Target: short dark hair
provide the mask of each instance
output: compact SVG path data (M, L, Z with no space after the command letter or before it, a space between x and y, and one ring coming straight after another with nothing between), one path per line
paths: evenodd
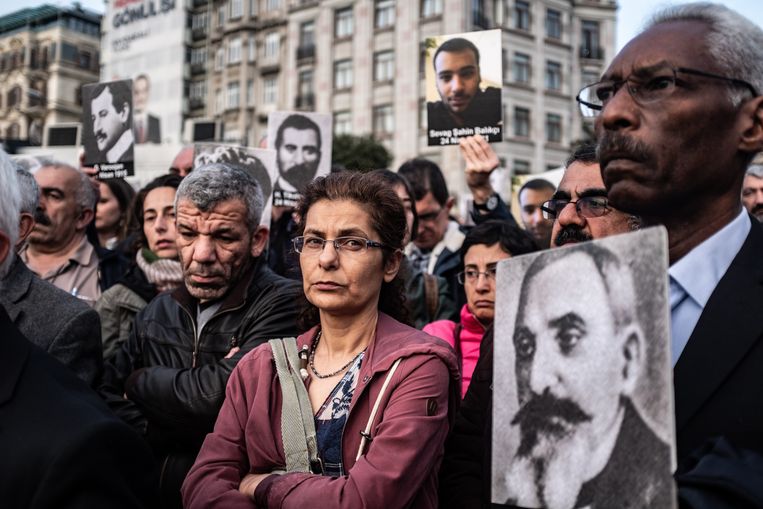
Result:
M138 191L133 200L131 205L127 223L127 236L133 237L135 241L132 247L133 252L140 248L148 246L147 239L143 230L144 216L143 208L146 197L152 190L163 187L169 187L177 190L183 178L174 174L167 174L156 178L148 183L147 185Z
M415 240L417 236L418 224L418 216L415 205L415 195L412 187L409 181L403 176L388 169L380 169L371 171L386 182L393 188L398 185L402 185L412 203L413 222L412 224L411 241Z
M457 37L457 38L448 39L439 46L435 52L432 61L435 72L437 72L436 65L436 59L440 52L448 52L452 53L466 51L468 50L474 52L477 67L479 68L480 58L480 54L478 49L474 43L464 38Z
M525 182L520 188L517 194L518 200L522 193L526 189L533 190L537 191L550 190L552 193L556 191L556 187L550 182L544 179L536 179L532 179Z
M588 165L598 163L599 161L597 150L599 146L595 143L585 143L576 147L572 153L564 163L565 168L567 168L572 164L576 162L580 162Z
M320 128L314 121L304 115L296 114L292 114L285 118L279 127L276 134L275 147L277 150L283 144L283 134L286 128L293 128L299 130L306 130L310 129L315 131L317 140L318 149L320 152L322 143Z
M112 104L116 112L122 112L125 107L125 103L131 104L132 96L132 91L127 79L118 81L97 83L93 88L90 97L90 103L107 89L109 90L112 96ZM128 123L132 115L131 107L129 108Z
M469 249L476 245L482 245L491 246L497 243L504 252L512 256L516 256L534 252L539 250L537 245L529 233L515 225L504 220L493 219L484 222L472 228L467 233L460 249L460 254L463 266L465 256Z
M449 195L446 183L443 175L438 165L429 160L421 158L407 160L398 169L399 174L406 178L413 188L415 199L417 201L421 200L430 191L435 199L442 206L446 205Z
M401 201L386 181L377 174L356 172L339 172L320 177L312 181L306 188L303 196L297 207L297 216L301 218L297 228L297 235L303 235L305 226L305 220L311 207L320 200L336 201L347 200L354 202L368 213L371 226L377 233L382 244L387 247L383 251L383 258L385 265L394 251L402 249L406 224L404 209ZM390 283L383 282L380 291L378 306L379 311L383 312L404 323L409 323L408 311L405 305L405 290L401 275L399 273ZM302 304L303 308L298 319L300 328L307 329L319 323L318 309L306 300Z

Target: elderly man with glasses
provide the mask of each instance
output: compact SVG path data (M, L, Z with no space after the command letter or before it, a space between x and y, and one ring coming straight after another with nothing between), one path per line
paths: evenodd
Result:
M763 507L763 412L759 411L763 395L763 326L759 313L763 306L763 229L742 206L741 194L745 172L754 155L763 149L763 48L763 29L724 6L700 3L671 7L657 14L643 31L615 57L600 82L585 88L578 96L582 113L595 116L602 174L610 202L622 210L640 215L645 225L665 225L669 241L669 270L678 467L676 473L681 507Z

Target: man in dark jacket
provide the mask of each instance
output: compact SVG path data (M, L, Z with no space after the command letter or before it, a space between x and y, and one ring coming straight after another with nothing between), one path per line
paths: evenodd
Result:
M268 230L260 225L263 197L257 182L242 169L224 163L216 163L201 167L185 178L178 189L175 202L177 238L185 284L173 292L161 294L138 314L129 339L106 365L101 393L115 412L147 438L162 466L161 490L163 507L180 507L179 488L197 453L206 434L211 431L224 397L227 379L236 363L250 350L269 339L297 335L294 303L300 285L273 274L261 256L268 237Z

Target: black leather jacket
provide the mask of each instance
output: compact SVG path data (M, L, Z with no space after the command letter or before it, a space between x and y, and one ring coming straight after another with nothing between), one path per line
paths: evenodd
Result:
M171 293L162 293L149 303L137 316L129 338L106 364L104 376L99 391L114 412L147 438L159 459L178 452L194 459L206 434L211 432L224 398L228 377L239 360L253 348L270 339L297 335L295 301L301 288L299 284L274 274L260 258L238 285L231 289L214 315L210 318L201 331L197 331L197 302L183 285ZM229 358L225 358L234 346L241 349Z

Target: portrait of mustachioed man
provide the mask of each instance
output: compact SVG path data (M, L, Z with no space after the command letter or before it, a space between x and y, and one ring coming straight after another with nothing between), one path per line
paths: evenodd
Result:
M675 462L667 289L667 240L662 227L509 259L499 265L495 331L494 407L492 483L492 501L529 508L568 509L581 507L602 508L675 508L672 474Z
M85 163L91 166L97 164L129 163L133 161L133 149L135 141L133 133L132 80L119 80L82 86L83 122L85 129L83 136L83 143L85 150Z

